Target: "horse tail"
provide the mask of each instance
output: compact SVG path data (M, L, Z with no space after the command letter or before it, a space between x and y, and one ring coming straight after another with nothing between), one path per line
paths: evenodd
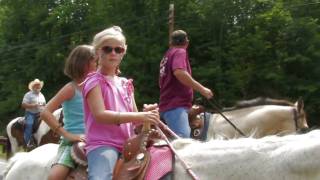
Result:
M9 158L12 154L12 149L13 151L12 147L14 142L11 142L11 140L14 141L11 131L14 123L18 120L15 119L11 121L10 121L6 128L6 135L7 139L6 144L6 158L9 159ZM17 147L18 145L17 141L16 143L15 143Z
M11 145L10 140L7 134L6 135L6 145L5 149L6 155L6 159L8 160L12 153Z

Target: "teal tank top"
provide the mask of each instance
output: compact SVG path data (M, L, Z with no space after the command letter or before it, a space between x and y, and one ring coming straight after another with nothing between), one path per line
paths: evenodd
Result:
M64 129L74 134L84 134L84 117L83 104L83 100L82 93L76 88L74 84L73 84L75 89L75 93L73 97L69 100L62 103L63 113L64 117L63 119L64 125Z

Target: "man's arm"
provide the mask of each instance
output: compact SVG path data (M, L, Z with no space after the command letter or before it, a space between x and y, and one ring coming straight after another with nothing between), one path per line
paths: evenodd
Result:
M35 108L39 105L35 104L30 104L22 102L24 103L21 104L22 108L26 109L30 109Z
M22 102L21 107L25 109L30 109L38 107L37 106L37 104L31 103L33 104L27 102L31 102L29 101L29 97L28 93L26 93L23 98Z
M174 74L177 79L183 84L193 89L198 92L202 95L208 99L212 98L213 96L213 94L211 90L205 87L197 81L190 76L190 74L185 71L181 69L176 69L175 71L174 69Z

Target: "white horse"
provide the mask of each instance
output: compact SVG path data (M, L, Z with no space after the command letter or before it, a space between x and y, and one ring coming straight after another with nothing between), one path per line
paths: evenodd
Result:
M320 179L320 155L319 151L320 147L320 130L315 130L305 134L300 135L274 136L268 136L260 139L248 138L243 138L231 140L213 140L204 143L187 140L176 140L174 144L179 154L191 167L201 180L209 180L213 179L226 180L271 180L316 180ZM176 162L174 174L176 179L190 179L189 175L187 175L180 162Z
M232 110L222 112L222 114L216 113L200 113L205 110L195 106L191 111L190 120L191 127L193 127L193 136L204 141L212 138L222 137L226 139L231 139L241 137L241 132L246 136L250 135L255 138L260 138L269 135L285 135L290 134L302 129L307 129L308 127L305 113L303 109L304 105L302 100L297 101L295 104L288 102L284 103L285 101L281 100L282 105L268 105L258 104L261 102L256 102L253 104L248 104L244 107L240 107L232 108ZM238 131L221 115L224 115L239 131ZM200 115L196 116L199 112Z
M53 144L49 143L41 146L29 152L18 152L10 159L4 172L5 179L10 180L43 180L47 179L50 170L58 150L58 144Z
M18 121L23 121L25 117L17 117L9 122L6 128L9 144L7 148L7 154L15 153L19 150L19 146L23 146L24 145L24 141L23 134L24 134L22 125L20 125ZM58 143L59 139L59 136L55 135L50 128L42 119L37 130L33 135L33 136L36 141L36 145L39 146L43 144L50 143ZM62 108L56 110L53 114L56 118L58 120L62 122Z
M196 141L191 139L179 139L174 141L173 145L181 159L182 159L188 164L199 179L204 180L218 179L221 180L271 180L306 180L320 180L320 140L320 130L314 130L306 134L298 135L276 136L268 136L260 139L250 138L243 138L228 140L212 140L205 142ZM47 178L48 172L57 151L58 145L48 144L40 147L28 153L22 154L18 153L12 158L16 161L10 161L5 176L5 180L43 180ZM173 179L182 179L186 180L191 179L179 160L176 159Z

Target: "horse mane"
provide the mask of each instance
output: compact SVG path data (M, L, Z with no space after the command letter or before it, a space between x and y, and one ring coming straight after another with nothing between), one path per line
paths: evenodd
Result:
M288 106L294 106L294 103L291 102L286 100L278 99L274 99L266 97L259 97L252 99L248 100L238 101L234 106L230 107L223 108L223 111L230 111L245 108L256 106L267 105L271 105Z
M279 147L284 144L292 142L301 142L312 139L316 140L320 135L320 129L314 129L310 131L303 134L292 134L284 136L271 135L260 138L254 138L250 137L246 138L239 138L224 140L226 139L211 139L205 142L198 141L198 140L183 138L177 139L172 142L174 148L179 151L184 149L188 146L193 146L198 149L202 148L207 149L222 149L227 150L227 148L233 148L238 151L241 148L247 148L252 147L252 145L260 144L262 146L255 146L255 148L263 150L264 149L268 150L274 147Z

